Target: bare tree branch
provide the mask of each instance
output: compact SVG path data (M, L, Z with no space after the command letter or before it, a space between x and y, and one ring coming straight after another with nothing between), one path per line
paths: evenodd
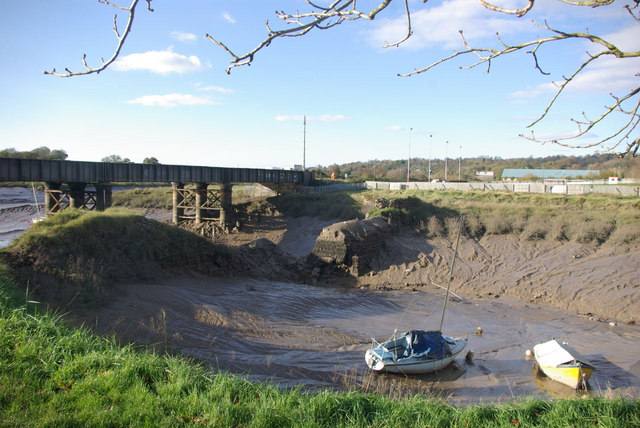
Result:
M269 27L268 20L266 24L268 33L267 37L252 50L247 53L239 55L235 53L225 44L215 39L207 33L205 37L224 49L232 58L231 65L225 70L229 74L232 68L245 65L250 65L256 53L270 45L273 40L284 37L298 37L306 34L313 29L326 29L340 24L345 20L354 20L361 19L372 20L390 4L392 0L383 0L374 8L367 13L362 12L356 9L356 0L336 0L327 7L319 7L309 1L306 2L321 10L304 13L289 14L282 11L276 12L277 17L288 24L292 24L296 26L274 31ZM331 22L332 18L336 21Z
M51 71L44 71L44 74L62 77L69 77L81 75L97 74L109 67L118 57L131 30L133 24L135 11L140 0L132 0L132 3L127 7L118 5L107 0L99 0L97 2L128 12L128 19L123 32L121 36L117 23L117 14L114 15L113 22L113 30L118 42L115 50L111 57L106 62L102 58L100 67L90 67L86 60L86 53L81 57L85 71L73 72L69 68L65 68L65 73L58 73L54 67ZM151 0L146 0L147 4L147 9L152 13Z
M484 7L490 10L499 12L509 14L515 15L519 17L523 16L531 10L534 5L535 0L529 0L527 5L520 9L507 9L490 4L483 0L478 0Z
M550 27L546 22L542 25L531 22L552 35L516 44L508 44L496 33L497 39L501 47L495 49L488 47L473 47L465 38L464 33L460 31L463 49L438 60L427 66L398 76L406 77L424 73L441 64L471 54L476 57L476 61L460 68L469 69L486 64L486 74L491 71L492 62L504 56L521 51L532 55L535 69L543 75L550 75L542 69L538 55L541 48L552 43L559 43L565 40L584 40L599 46L600 52L591 55L557 86L557 90L542 113L529 127L536 125L546 117L565 89L601 57L610 56L620 59L640 57L640 51L625 52L604 38L588 33L567 33ZM251 64L256 54L279 38L304 36L314 29L321 30L329 29L345 22L363 19L372 20L390 5L393 0L378 0L378 4L366 12L358 10L355 0L333 0L326 6L318 5L316 0L303 0L313 9L308 12L287 13L283 11L276 11L276 18L287 26L281 29L272 29L268 21L264 22L268 34L254 49L242 54L237 54L224 43L206 33L206 38L222 48L232 57L226 72L230 73L233 68ZM605 107L601 115L594 119L571 119L578 127L578 131L569 137L550 139L537 139L533 133L527 139L543 143L549 142L569 147L599 147L603 144L609 144L603 149L609 151L622 147L622 155L630 154L635 155L639 149L640 139L631 135L638 132L640 99L639 87L620 97L612 95L614 103ZM117 26L117 14L114 18L113 30L118 42L112 57L95 68L88 66L85 54L82 58L85 71L73 72L67 68L65 73L59 73L54 69L44 73L65 77L98 73L110 66L117 58L130 32L139 0L133 0L128 7L118 5L111 0L98 0L98 2L128 12L128 19L122 33ZM595 143L584 145L568 143L586 134L615 114L628 116L628 120L615 132ZM487 0L476 0L485 8L492 11L522 17L533 9L536 0L522 0L523 7L510 9L494 5ZM557 0L570 5L596 8L614 4L614 0ZM396 43L386 43L384 47L398 46L407 41L413 34L411 15L408 0L404 0L407 23L407 34ZM640 15L638 11L640 0L628 0L624 7L636 23L640 23ZM625 111L623 104L635 102L635 106ZM146 0L148 8L151 12L151 0Z
M407 32L405 37L399 41L394 43L386 43L383 48L393 47L391 46L397 47L401 44L403 43L411 37L413 33L411 25L411 14L409 9L408 0L405 0L405 7L408 24L408 27Z

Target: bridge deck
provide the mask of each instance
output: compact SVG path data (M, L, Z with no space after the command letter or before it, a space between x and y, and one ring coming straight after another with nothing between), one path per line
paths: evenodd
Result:
M151 164L130 164L71 161L0 158L0 182L27 182L32 181L70 183L102 183L125 182L156 183L180 182L185 183L280 183L307 184L312 179L309 172L285 170L237 168Z

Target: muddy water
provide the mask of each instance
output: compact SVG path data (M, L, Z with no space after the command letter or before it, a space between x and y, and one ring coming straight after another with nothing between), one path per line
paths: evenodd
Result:
M431 393L443 395L454 404L510 400L519 397L575 396L574 390L534 374L534 361L525 359L525 350L540 342L553 338L566 340L594 362L597 368L591 380L592 393L604 393L608 389L621 394L637 396L640 389L640 328L622 325L614 326L554 310L495 299L476 302L453 299L448 304L443 330L449 335L466 336L475 355L470 364L462 356L450 367L437 374L407 377L396 375L370 373L363 358L372 336L379 340L388 338L396 328L400 330L413 328L438 329L443 301L443 293L374 292L251 280L190 279L174 280L160 284L137 284L126 286L115 302L81 318L102 333L114 333L123 338L178 351L205 361L220 369L244 375L251 380L274 382L284 386L357 388L395 396ZM483 328L482 336L475 336L477 326Z

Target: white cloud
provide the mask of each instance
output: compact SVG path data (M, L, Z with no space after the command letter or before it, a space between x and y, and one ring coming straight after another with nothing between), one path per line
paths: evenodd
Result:
M400 125L390 125L392 126L387 126L386 129L392 131L400 131L404 130L404 127Z
M173 38L181 42L192 42L197 40L197 36L196 35L192 33L188 33L180 31L172 31L170 34L172 38Z
M188 94L183 94L173 93L175 94L159 95L146 95L126 102L130 104L140 104L146 106L154 106L171 108L183 105L204 105L217 104L217 102L205 97L198 97Z
M463 30L466 40L471 43L478 40L490 38L496 39L496 32L504 36L522 31L529 23L510 16L489 11L476 2L471 2L467 0L451 0L443 2L439 5L412 12L411 16L413 35L399 47L417 50L436 46L447 49L459 48L463 45L459 30ZM403 14L398 18L380 20L375 30L369 32L370 39L377 46L382 46L386 43L394 43L404 38L407 30L407 17Z
M231 94L235 92L233 89L231 89L215 86L202 86L198 85L197 84L196 89L200 91L204 91L215 92L223 94Z
M229 13L225 12L222 14L222 18L229 23L234 24L237 22Z
M175 53L171 48L164 51L150 51L143 53L138 53L125 56L115 62L113 66L116 70L121 71L144 70L159 74L177 73L181 74L195 71L199 71L205 68L197 56L186 56Z
M346 116L342 115L335 115L326 114L318 116L306 116L306 121L325 122L335 122L347 120L349 119ZM275 120L278 121L302 121L305 115L276 115Z

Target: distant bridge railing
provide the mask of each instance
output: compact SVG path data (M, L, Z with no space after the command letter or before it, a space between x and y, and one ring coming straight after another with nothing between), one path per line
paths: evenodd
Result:
M301 191L305 193L329 193L341 191L347 191L365 189L367 188L365 183L339 183L337 184L332 184L320 186L305 186L301 188Z
M493 191L502 191L532 193L550 193L574 195L594 193L600 193L640 197L640 186L634 185L611 185L586 183L547 184L535 182L383 182L367 181L365 184L367 189L390 190L404 190L408 189L427 190L447 190L468 191L472 190Z
M288 170L236 168L151 164L90 162L74 161L47 160L0 158L0 181L7 182L27 182L31 181L54 182L112 183L117 182L159 183L163 182L206 183L289 183L304 185L312 181L312 174L308 172Z

